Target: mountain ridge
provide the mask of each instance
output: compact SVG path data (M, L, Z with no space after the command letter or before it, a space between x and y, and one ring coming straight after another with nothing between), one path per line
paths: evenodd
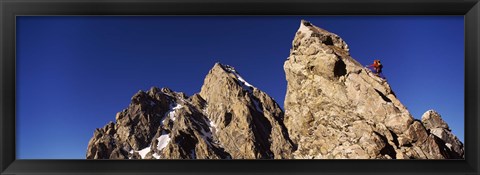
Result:
M87 159L326 159L341 158L364 159L429 159L464 158L463 144L452 134L450 129L438 113L432 110L426 111L421 120L415 120L404 106L397 98L387 81L375 75L350 56L349 47L344 40L337 35L315 26L307 21L302 20L293 40L290 55L285 62L284 67L287 83L287 91L284 103L285 112L273 98L246 81L233 66L216 63L209 71L199 92L191 96L165 88L153 87L146 91L139 91L132 98L128 107L116 115L115 122L110 122L102 128L96 129L87 149Z

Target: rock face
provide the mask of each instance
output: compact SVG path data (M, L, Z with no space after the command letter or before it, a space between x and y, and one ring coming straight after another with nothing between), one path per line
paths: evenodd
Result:
M337 158L360 159L439 159L464 158L464 147L438 113L432 110L426 111L421 120L415 120L408 111L397 98L387 82L373 74L350 56L348 45L338 36L302 20L293 42L293 47L284 67L288 84L284 107L285 113L271 97L250 84L240 76L239 72L230 66L217 63L207 74L200 92L189 97L183 93L164 88L153 87L147 91L140 91L133 96L128 108L116 114L115 121L95 130L93 136L89 142L86 155L86 159L313 159L332 159Z
M337 35L315 26L303 19L293 41L290 55L284 65L288 85L285 101L285 124L292 140L299 147L293 153L294 158L301 158L330 159L334 158L363 159L429 159L464 158L463 144L451 133L447 125L435 111L427 111L420 121L414 119L406 108L397 98L386 80L375 75L368 69L364 67L350 56L348 45Z
M140 91L133 96L129 107L116 115L116 123L111 122L103 128L97 129L89 143L87 151L87 159L278 159L291 158L293 147L283 123L283 112L279 106L273 99L244 80L233 67L217 63L210 71L206 77L200 93L188 97L182 93L174 92L167 88L160 89L153 87L146 92Z

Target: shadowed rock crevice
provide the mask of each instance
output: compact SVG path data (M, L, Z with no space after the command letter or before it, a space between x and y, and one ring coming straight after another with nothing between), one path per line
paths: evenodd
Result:
M381 147L380 154L383 155L387 155L391 157L392 159L396 159L396 155L395 148L391 145L388 143L388 139L383 135L382 135L379 133L378 132L374 132L376 135L380 137L385 146L382 149Z
M347 71L346 69L346 65L342 59L339 59L339 60L335 62L334 69L334 76L337 77L343 76L346 75Z
M375 89L375 90L382 99L386 102L392 102L392 100L391 100L381 92L379 90Z
M225 118L224 123L225 126L229 126L231 122L233 117L232 113L228 112L225 112L225 116L224 114Z
M399 149L399 143L397 133L396 135L393 131L389 130L389 131L392 136L392 140L394 143L397 149L398 147Z
M270 137L272 128L272 126L268 120L264 115L262 111L263 111L263 107L259 99L253 96L249 97L254 101L253 106L255 106L255 110L254 108L250 108L250 111L254 112L252 114L253 122L252 129L255 136L256 142L260 144L265 153L260 154L264 154L266 158L270 156L271 155L273 155L269 149L271 145L270 141L268 141ZM274 157L269 157L272 158Z
M271 143L270 143L269 139L271 132L272 127L268 123L267 119L263 117L254 117L253 120L252 130L254 135L255 141L260 149L256 152L262 155L261 159L262 158L273 158L273 154L270 150Z

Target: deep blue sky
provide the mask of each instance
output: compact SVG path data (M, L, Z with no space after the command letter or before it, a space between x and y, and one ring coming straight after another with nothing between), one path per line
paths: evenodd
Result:
M358 17L338 16L252 17L147 17L143 16L121 17L108 16L60 17L49 16L41 17L19 16L17 23L17 159L84 159L88 142L96 128L102 127L114 118L116 113L127 107L132 96L139 90L148 90L151 86L166 87L192 95L199 91L206 75L216 61L234 66L249 83L268 93L282 106L286 91L286 83L283 64L289 53L292 41L301 19L305 19L342 37L350 47L351 56L366 66L374 59L381 59L384 66L384 73L397 96L417 120L428 109L436 109L449 124L455 134L463 141L464 133L464 16L362 16Z

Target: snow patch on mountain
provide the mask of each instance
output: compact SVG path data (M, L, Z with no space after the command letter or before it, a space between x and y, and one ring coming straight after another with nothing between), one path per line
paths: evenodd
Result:
M167 146L171 139L170 140L169 134L163 132L161 136L157 138L158 142L157 146L157 150L161 151L161 150Z
M253 93L253 90L254 86L249 83L244 79L240 76L234 68L234 67L228 65L224 65L226 70L230 73L233 73L231 74L235 75L236 79L238 80L240 85L242 85L243 89L247 90L248 92Z

